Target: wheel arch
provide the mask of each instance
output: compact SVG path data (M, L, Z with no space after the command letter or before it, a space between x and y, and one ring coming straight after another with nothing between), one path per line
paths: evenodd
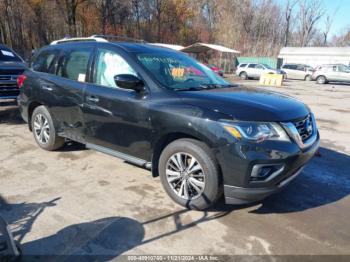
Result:
M170 133L167 133L160 137L154 145L154 147L151 161L152 165L152 176L155 177L159 176L158 169L159 159L162 152L165 147L174 141L180 139L184 138L188 138L196 140L204 143L208 146L210 147L211 143L209 140L204 137L184 132L174 132Z
M327 75L321 74L316 77L316 81L318 82L318 79L322 77L325 79L325 83L329 82L328 81L328 80L326 76Z
M31 131L32 131L31 122L31 118L33 113L35 109L36 108L43 105L43 104L37 101L33 101L29 104L28 109L28 126L30 130Z

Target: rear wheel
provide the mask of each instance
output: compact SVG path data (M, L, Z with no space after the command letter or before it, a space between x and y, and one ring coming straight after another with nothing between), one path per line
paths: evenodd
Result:
M327 82L327 80L325 76L318 76L316 80L318 84L326 84Z
M209 148L202 142L192 139L179 139L169 144L163 151L160 157L159 164L159 171L162 184L168 195L177 203L190 209L202 210L207 208L216 202L222 193L222 188L220 182L220 173L216 162Z
M55 150L63 146L65 142L64 138L58 136L55 129L51 116L49 112L45 106L38 106L34 111L31 117L31 125L35 140L40 147L46 150L51 151Z
M242 80L247 80L248 78L248 76L246 72L241 72L239 75Z

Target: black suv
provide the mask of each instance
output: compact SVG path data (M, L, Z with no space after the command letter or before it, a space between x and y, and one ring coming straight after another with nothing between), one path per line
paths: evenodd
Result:
M282 188L298 175L317 149L319 144L319 136L314 117L307 106L295 99L281 94L237 86L227 82L202 64L184 53L143 43L112 42L98 37L58 41L40 50L34 58L31 70L27 70L21 78L20 108L23 119L27 121L36 141L42 149L55 150L61 147L67 139L83 143L88 147L123 159L134 164L151 169L153 176L160 176L164 188L170 197L179 204L194 209L204 209L216 202L224 192L226 203L242 204L260 200Z
M25 64L21 57L12 50L4 45L0 44L0 101L3 99L16 99L19 94L19 89L17 83L17 77L24 72L25 68Z

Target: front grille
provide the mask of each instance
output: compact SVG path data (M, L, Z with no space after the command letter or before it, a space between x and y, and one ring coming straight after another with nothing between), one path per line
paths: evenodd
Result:
M9 97L9 96L13 97L14 96L18 96L20 91L17 85L17 83L0 83L0 97Z
M0 69L0 75L15 75L17 76L23 73L24 71L24 69Z
M294 125L298 131L299 134L303 142L307 140L308 138L312 136L314 130L313 129L313 122L311 114L308 115L308 116L301 120L300 120L293 122Z
M11 80L12 78L12 76L8 75L0 75L0 80Z

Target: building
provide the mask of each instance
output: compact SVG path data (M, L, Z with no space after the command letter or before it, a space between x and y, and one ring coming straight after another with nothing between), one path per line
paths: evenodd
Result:
M278 57L278 58L283 59L283 63L295 63L306 64L315 67L322 64L343 64L349 66L350 64L350 47L286 47L282 48Z

